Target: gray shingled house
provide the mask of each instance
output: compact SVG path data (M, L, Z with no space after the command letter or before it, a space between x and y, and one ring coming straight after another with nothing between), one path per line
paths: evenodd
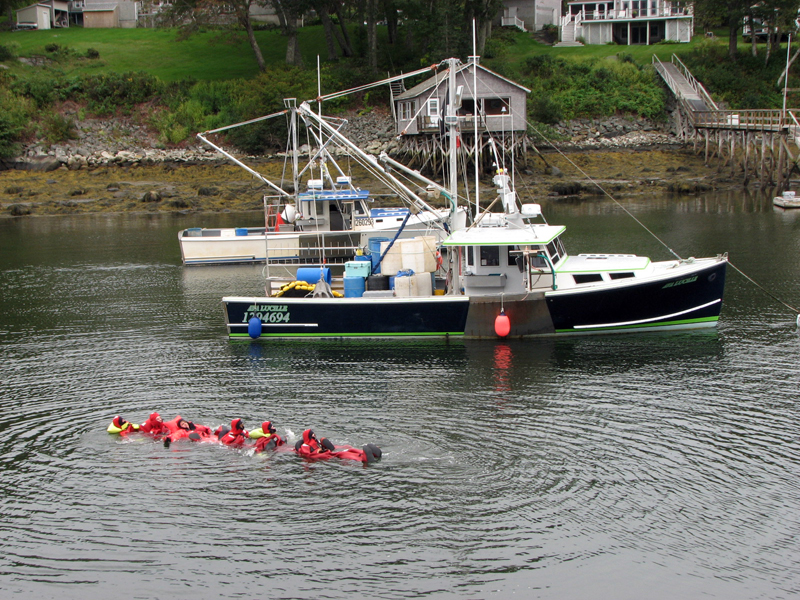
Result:
M497 133L526 130L526 99L530 90L480 65L479 59L474 62L471 56L469 62L459 66L456 76L456 84L461 100L461 106L457 113L461 131L467 134L474 131L475 108L477 99L478 131ZM443 71L408 90L393 89L393 104L397 133L408 135L439 133L447 101L447 72ZM474 84L473 70L477 63L477 91Z

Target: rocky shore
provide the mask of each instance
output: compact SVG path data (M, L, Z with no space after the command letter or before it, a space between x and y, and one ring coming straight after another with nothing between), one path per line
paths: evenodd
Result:
M98 212L208 212L263 210L263 195L271 191L263 183L214 150L193 142L178 148L164 148L151 130L127 119L77 120L77 139L59 145L29 144L17 160L6 162L0 174L0 216L71 214ZM584 173L618 193L633 194L660 191L698 192L725 184L692 153L682 148L665 128L641 119L614 118L602 120L580 120L555 126L560 141L536 145L539 153L531 153L526 163L518 169L518 184L523 182L527 196L535 202L559 196L594 194L597 189L587 184ZM347 136L368 153L393 152L398 146L391 116L375 111L348 116ZM239 156L272 181L288 185L285 154L278 153L270 156ZM347 163L355 182L370 180L352 160ZM381 201L394 205L401 201L388 195ZM372 193L390 193L367 182Z
M152 165L166 163L201 163L227 160L222 154L196 141L174 148L165 148L152 130L127 118L78 120L75 112L66 116L75 119L77 139L51 145L38 141L27 145L17 159L1 163L4 168L48 172L63 167L72 170L110 166ZM611 117L607 119L582 119L558 124L554 128L560 139L549 143L538 143L543 148L553 147L561 149L613 148L641 148L678 144L677 140L665 128L642 118ZM392 115L376 111L366 113L345 115L348 120L347 133L351 140L368 153L379 154L384 151L391 153L398 147ZM283 153L273 155L242 158L259 159L283 158ZM302 147L300 152L307 153L308 147Z

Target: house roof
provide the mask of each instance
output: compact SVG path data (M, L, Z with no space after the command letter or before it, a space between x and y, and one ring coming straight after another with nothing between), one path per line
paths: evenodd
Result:
M417 97L426 91L436 86L448 77L447 70L437 73L432 77L426 80L395 97L395 100L403 100ZM513 81L506 78L487 68L482 65L478 64L478 69L488 74L504 81L522 90L528 95L531 90ZM465 70L471 73L470 67L474 64L470 62L459 66L456 71L457 74Z
M41 7L49 9L51 5L43 3L38 3L33 4L17 9L15 9L15 12L19 12L25 10L35 7Z

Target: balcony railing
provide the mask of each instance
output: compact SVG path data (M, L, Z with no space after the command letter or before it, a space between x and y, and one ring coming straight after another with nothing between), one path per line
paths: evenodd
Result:
M626 9L602 11L596 10L565 15L565 22L576 21L597 21L627 19L646 19L687 16L693 16L693 8L690 6L686 7L669 7L637 9Z
M510 115L481 115L477 117L477 123L478 131L510 131L513 125L513 121ZM417 130L421 133L430 133L440 131L440 126L441 118L435 118L424 115L419 115L416 120L417 126ZM470 133L474 131L476 118L472 115L459 115L458 120L459 128L462 133Z

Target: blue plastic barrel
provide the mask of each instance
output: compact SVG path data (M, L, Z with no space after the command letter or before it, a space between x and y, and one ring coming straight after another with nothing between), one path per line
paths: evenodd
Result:
M356 276L343 276L344 292L344 296L350 298L363 296L365 289L365 278Z
M368 244L372 265L373 274L378 274L381 272L378 263L381 251L381 242L390 242L390 239L385 237L374 237L369 239Z
M331 273L329 268L325 267L321 269L318 267L297 268L296 281L304 281L314 286L323 276L326 282L330 285L331 281Z
M366 254L361 254L363 255L356 255L355 257L355 261L371 261L371 259L370 255Z
M235 235L238 236L247 236L248 232L247 228L236 228L235 231Z

